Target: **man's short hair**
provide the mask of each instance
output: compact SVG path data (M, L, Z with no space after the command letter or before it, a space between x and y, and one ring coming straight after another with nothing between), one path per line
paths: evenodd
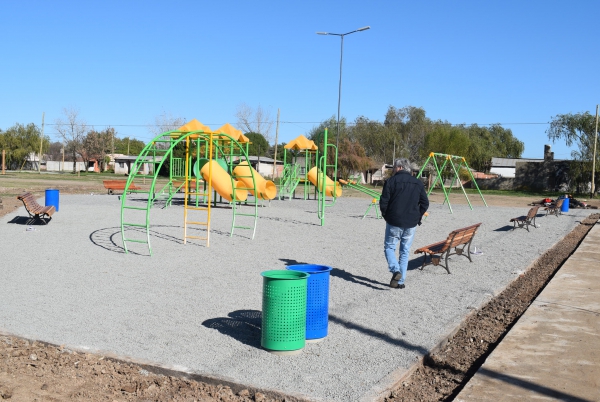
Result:
M394 169L395 169L401 166L402 170L406 171L410 173L412 170L411 165L408 159L406 158L399 158L394 161Z

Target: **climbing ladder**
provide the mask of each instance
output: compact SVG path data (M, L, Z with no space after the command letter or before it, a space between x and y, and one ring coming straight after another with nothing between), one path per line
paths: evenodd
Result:
M294 163L295 164L289 164L284 166L282 177L282 183L279 190L279 199L282 200L286 196L291 199L293 196L297 187L300 182L299 173L300 166Z

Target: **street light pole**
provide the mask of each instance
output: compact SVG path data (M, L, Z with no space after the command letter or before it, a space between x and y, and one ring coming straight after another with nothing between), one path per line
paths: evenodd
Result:
M337 117L336 140L336 150L338 149L339 143L340 131L339 127L340 119L341 95L342 87L342 72L343 54L343 50L344 36L357 32L364 31L370 29L370 26L366 26L356 30L348 32L343 34L324 32L317 32L318 35L327 35L338 36L341 38L340 57L340 72L339 81L338 104Z
M599 109L600 105L597 105L596 110L596 122L594 134L594 143L593 160L592 167L591 188L591 193L590 198L592 198L593 199L595 191L595 173L596 151L597 146L598 128L598 123Z

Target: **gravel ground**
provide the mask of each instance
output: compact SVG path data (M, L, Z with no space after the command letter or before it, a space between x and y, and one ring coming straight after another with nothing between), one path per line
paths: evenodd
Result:
M408 368L455 329L468 312L502 290L546 250L572 230L591 211L571 209L567 215L538 218L539 229L511 231L510 218L527 213L528 207L513 208L454 205L452 215L444 204L431 204L430 215L418 229L412 249L444 239L451 230L483 221L473 243L484 253L473 257L473 264L458 256L450 260L451 276L443 268L430 266L419 272L422 257L412 256L405 290L392 290L382 249L384 222L371 216L361 220L369 200L340 197L334 207L327 209L324 227L319 226L316 201L296 200L272 201L269 207L262 207L254 241L249 231L236 230L233 237L229 236L232 214L227 207L213 208L210 248L200 241L182 245L183 210L178 206L152 210L152 257L143 244L128 245L133 253L124 254L120 234L120 203L115 195L60 195L60 210L48 226L37 225L28 230L21 217L27 215L22 208L0 219L0 239L4 280L0 281L0 329L9 333L84 350L112 353L258 388L277 390L311 399L333 401L370 399L392 386ZM262 282L260 272L298 263L324 264L332 267L329 335L322 343L308 344L300 355L281 357L260 349Z

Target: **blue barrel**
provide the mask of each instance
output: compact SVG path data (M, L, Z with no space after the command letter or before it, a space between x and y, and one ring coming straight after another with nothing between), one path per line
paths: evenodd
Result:
M329 293L330 271L333 269L329 266L306 264L287 266L288 270L304 272L310 274L307 283L306 331L306 337L307 341L317 341L326 337L328 333L328 317Z
M569 212L569 197L565 197L563 203L561 207L561 212Z
M57 189L46 189L45 192L45 206L54 206L57 213L59 210L59 190Z

